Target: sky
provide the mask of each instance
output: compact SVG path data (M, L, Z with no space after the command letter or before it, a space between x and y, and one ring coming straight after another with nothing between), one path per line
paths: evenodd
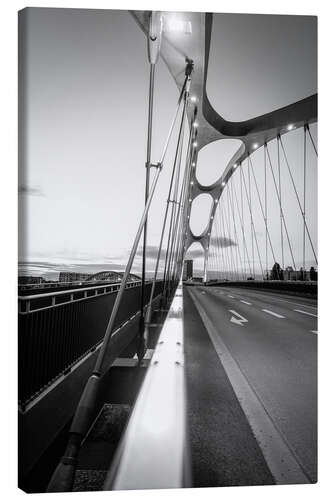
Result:
M140 219L144 198L147 104L149 69L145 37L127 11L70 9L50 9L30 8L27 13L26 35L22 57L24 64L22 134L22 162L19 180L20 225L19 230L19 254L20 272L55 278L60 270L95 272L106 269L123 270ZM272 110L313 94L317 86L316 35L316 22L314 17L214 14L207 92L211 103L224 118L231 120L243 120ZM152 161L158 161L172 118L178 95L176 86L161 59L156 70L156 85ZM218 177L238 147L238 141L224 140L209 145L199 153L197 176L201 183L208 184ZM148 244L148 270L152 270L161 228L173 156L168 153L150 213ZM316 235L317 219L316 160L311 158L309 168L308 210L311 215L311 229ZM199 198L194 205L190 223L193 231L198 233L206 224L210 204ZM296 131L288 135L288 150L295 159L294 166L297 183L301 186L301 165L297 156L299 138ZM289 223L298 254L300 223L292 218ZM195 269L202 268L201 250L193 247L189 255L195 259ZM140 272L140 250L133 266L133 272ZM311 255L307 250L307 259L310 265ZM173 138L170 149L174 149L175 142ZM316 125L311 130L316 137ZM287 183L285 197L288 205Z

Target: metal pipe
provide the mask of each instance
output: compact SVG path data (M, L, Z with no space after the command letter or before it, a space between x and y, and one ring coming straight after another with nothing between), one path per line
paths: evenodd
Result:
M148 199L150 186L150 172L152 133L153 108L154 88L155 64L150 64L150 72L149 95L148 125L147 141L146 164L145 200L145 205ZM144 321L145 283L146 261L146 253L147 231L148 217L144 225L143 234L142 268L141 300L140 303L140 329L142 328Z
M304 127L304 148L303 169L303 216L304 214L303 221L303 280L305 280L305 254L306 250L305 233L306 229L305 227L306 205L306 130L307 132L306 125Z
M179 141L182 131L184 124L185 113L186 107L186 95L185 93L184 105L182 114L180 131L178 139L176 152L170 183L167 199L167 204L164 217L161 234L157 258L156 262L154 275L153 282L151 289L149 304L147 309L146 316L146 321L145 338L148 334L147 327L149 325L151 318L152 307L152 303L154 295L155 287L160 259L165 230L169 209L171 201L171 195L173 183L174 178L176 169Z
M121 300L126 286L126 282L128 278L136 252L156 186L161 170L161 165L156 171L148 198L131 251L130 255L122 280L119 291L116 298L108 324L102 345L97 358L93 373L89 378L82 394L74 416L70 431L69 441L65 452L50 481L47 491L50 492L71 491L73 484L78 455L82 440L88 431L94 414L98 392L103 362L112 336L112 331Z
M107 327L102 345L97 358L93 373L88 380L82 394L71 425L69 441L65 453L53 475L48 486L48 492L71 491L73 483L77 460L82 440L89 429L96 404L97 397L103 362L112 336L112 331L121 300L126 286L126 282L128 278L147 217L157 183L162 167L162 161L156 165L156 172L149 193L145 207L126 267ZM178 112L184 93L187 81L189 76L186 75L183 87L177 104L177 108L161 158L163 159L165 155L172 131L174 127Z

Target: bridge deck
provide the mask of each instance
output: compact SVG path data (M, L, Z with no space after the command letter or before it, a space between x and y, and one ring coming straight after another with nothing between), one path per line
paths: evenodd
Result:
M189 289L185 289L184 298L185 340L185 351L188 397L188 419L193 471L193 485L197 487L227 486L236 485L275 484L266 463L224 369L221 364L201 318L191 298Z
M197 480L203 486L222 484L256 484L271 481L265 462L273 473L275 481L279 483L316 482L316 376L317 312L315 300L246 289L210 287L192 287L185 290L185 329L187 342L188 390L190 401L190 425L194 456L198 457L194 462L198 473ZM260 447L264 451L265 463L260 452Z

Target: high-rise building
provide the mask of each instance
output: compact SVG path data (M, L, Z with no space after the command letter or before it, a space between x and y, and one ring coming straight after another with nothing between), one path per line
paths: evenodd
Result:
M184 281L189 280L193 278L193 260L185 260L184 263L183 275L183 279Z

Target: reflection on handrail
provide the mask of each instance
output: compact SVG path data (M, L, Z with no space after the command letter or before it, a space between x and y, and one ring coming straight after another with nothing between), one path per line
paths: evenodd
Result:
M190 487L190 481L186 413L186 391L184 359L183 303L182 284L177 289L166 320L157 343L155 351L123 438L120 444L104 485L104 490L116 490Z

